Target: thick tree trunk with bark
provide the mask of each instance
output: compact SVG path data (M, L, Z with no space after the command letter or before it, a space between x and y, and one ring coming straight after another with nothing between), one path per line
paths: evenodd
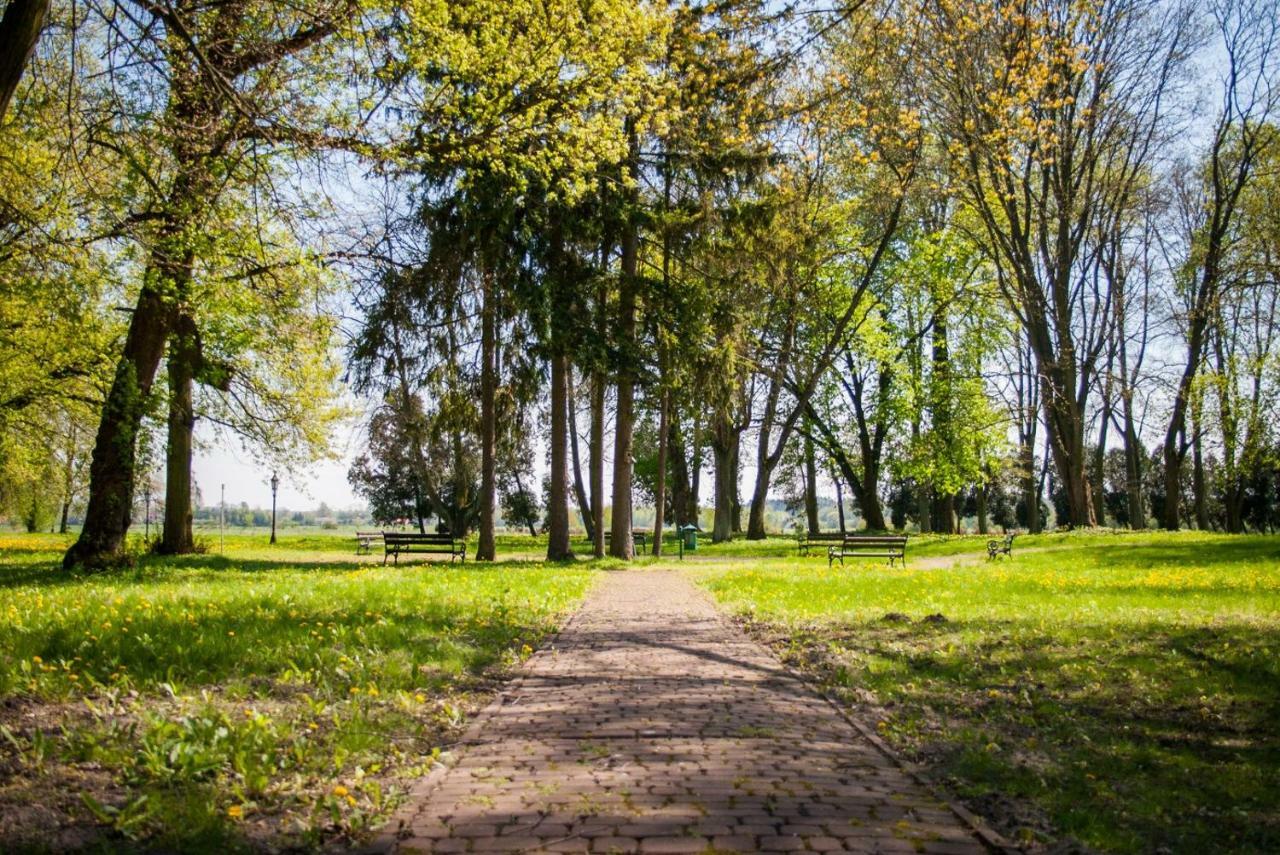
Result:
M0 121L5 116L12 97L20 81L28 61L36 46L50 6L49 0L8 0L3 16L0 20L0 96Z
M551 384L550 485L548 516L548 540L547 559L555 561L571 559L573 555L570 544L568 520L568 491L567 393L568 357L562 354L552 356Z
M191 469L195 415L193 397L195 376L199 367L200 353L197 327L188 313L178 313L169 346L168 371L170 401L167 430L165 507L162 536L157 552L171 555L188 554L194 551L192 524L192 486Z
M1019 457L1021 474L1022 498L1029 533L1039 533L1042 528L1039 504L1039 483L1037 477L1034 449L1034 436L1030 442L1024 440L1019 446Z
M79 564L94 566L110 560L122 552L132 508L137 435L158 366L162 357L171 321L171 309L155 289L146 285L140 293L130 324L122 354L104 404L90 466L89 499L80 536L64 557L63 566L69 568ZM159 267L159 261L153 258L152 269Z
M680 528L692 521L688 514L690 486L689 469L679 429L679 418L673 415L669 420L666 442L668 449L668 466L671 478L671 503L676 527ZM675 401L670 403L674 410Z
M480 380L481 410L480 428L481 464L479 523L478 541L475 554L475 560L491 561L496 559L496 453L497 431L495 404L497 385L496 371L497 325L493 274L485 270L481 277L481 376Z
M714 516L712 538L713 544L732 540L733 528L733 511L737 495L737 474L733 459L734 444L737 434L734 427L727 418L719 417L713 427L711 443L713 456L715 489L714 502Z

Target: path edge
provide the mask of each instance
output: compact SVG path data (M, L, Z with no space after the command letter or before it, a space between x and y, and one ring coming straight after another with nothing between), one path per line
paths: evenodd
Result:
M922 774L919 766L907 760L866 725L854 717L819 684L786 662L771 648L759 640L732 619L706 589L694 582L695 590L712 605L719 621L741 634L753 645L775 661L789 674L811 690L839 716L917 784L943 805L967 827L985 847L1002 855L1021 855L1026 851L1015 845L993 829L980 817L942 791L937 784Z
M407 791L404 804L388 817L371 840L351 850L356 855L386 855L393 852L401 839L400 833L418 813L410 807L420 807L431 795L451 769L465 756L466 752L482 742L479 737L485 726L507 703L508 698L518 695L530 673L528 665L534 658L555 648L561 637L579 617L587 600L600 582L597 578L591 582L582 599L568 617L520 667L512 677L476 715L453 744L455 748L443 754L435 766L424 776L418 779Z

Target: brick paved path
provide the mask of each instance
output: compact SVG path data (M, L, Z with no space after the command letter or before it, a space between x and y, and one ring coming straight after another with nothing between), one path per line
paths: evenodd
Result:
M530 851L582 852L831 851L962 853L985 851L971 831L766 652L718 615L710 602L677 572L626 571L607 574L550 649L539 650L526 664L520 684L482 722L476 742L463 750L460 761L409 803L399 835L384 838L381 848L399 852Z

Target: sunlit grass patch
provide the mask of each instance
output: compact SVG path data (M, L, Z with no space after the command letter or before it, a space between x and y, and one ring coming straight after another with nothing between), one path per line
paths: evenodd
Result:
M703 584L795 663L809 670L889 739L977 809L1023 840L1069 835L1097 848L1118 851L1274 851L1280 847L1280 559L1280 538L1150 534L1045 536L1033 539L1009 561L963 560L948 568L893 570L869 563L843 568L792 560L701 566L695 571Z
M0 763L10 783L0 791L0 807L13 817L41 802L67 825L61 838L36 825L26 829L55 850L85 839L129 849L137 840L182 851L249 848L284 843L313 846L323 839L356 834L389 811L409 780L431 768L434 755L493 686L494 677L529 654L584 592L590 569L517 562L484 566L416 562L393 568L339 553L316 553L302 560L294 543L274 552L252 543L228 554L141 560L131 569L73 579L58 571L56 550L0 549L0 725Z

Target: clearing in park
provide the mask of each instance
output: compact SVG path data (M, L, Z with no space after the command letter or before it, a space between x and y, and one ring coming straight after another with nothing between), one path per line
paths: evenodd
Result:
M353 537L229 537L226 555L142 559L133 569L69 579L54 571L64 538L6 535L0 566L6 593L0 631L5 783L0 792L6 848L200 851L370 845L384 850L683 851L825 850L959 852L1004 845L1035 849L1070 841L1104 851L1263 851L1276 848L1280 617L1280 538L1184 534L1045 534L1018 538L1013 555L991 562L979 537L912 537L905 569L867 560L828 567L824 556L799 557L794 539L708 546L679 557L547 565L530 538L503 540L511 559L492 565L411 562L384 568L379 555L355 557Z

